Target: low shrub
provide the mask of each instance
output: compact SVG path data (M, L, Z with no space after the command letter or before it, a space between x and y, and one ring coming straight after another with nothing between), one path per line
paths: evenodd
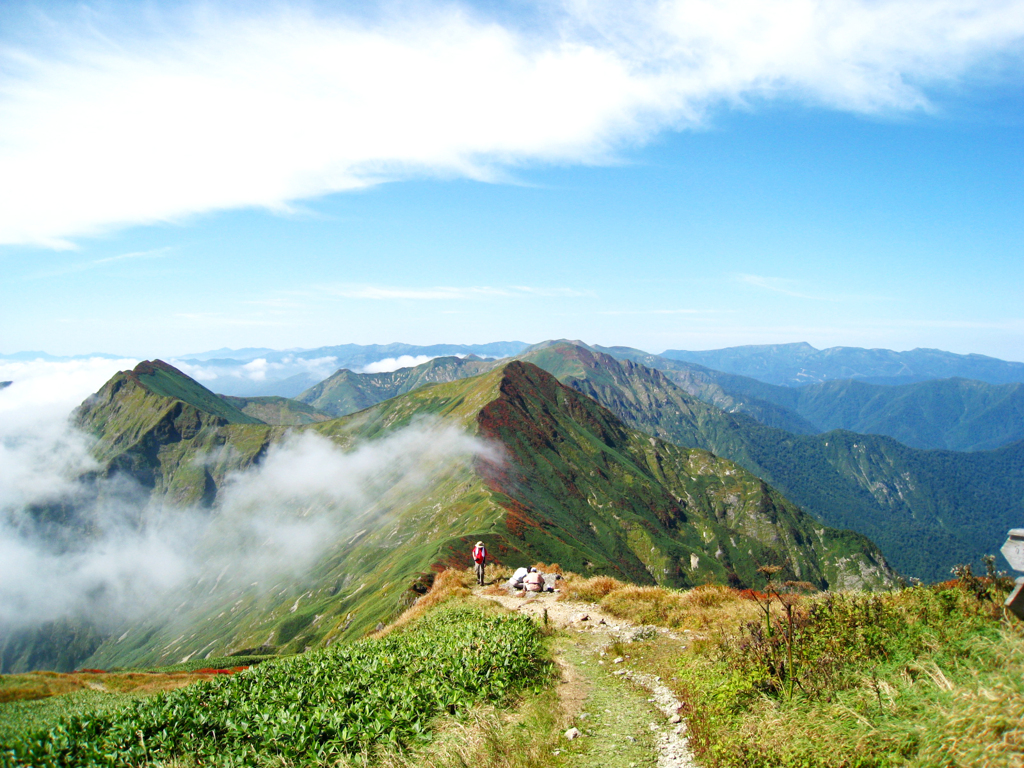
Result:
M763 617L745 623L739 635L723 633L716 642L693 643L685 653L678 674L688 706L692 743L705 768L749 766L933 766L1018 765L1024 762L1024 712L1024 630L1004 619L997 603L982 593L956 582L934 588L919 587L886 594L828 594L801 598L784 595L789 611L778 597L768 626Z
M394 621L380 631L372 633L372 637L381 637L422 617L431 609L457 597L466 597L471 594L470 586L475 584L475 576L471 569L464 571L456 569L446 569L436 576L431 587L428 592L420 597Z
M459 715L483 704L500 704L528 686L540 686L550 673L551 664L546 660L541 632L528 617L488 612L466 605L444 606L407 628L387 636L263 664L235 675L218 675L211 680L135 702L122 711L72 717L59 726L0 749L0 764L39 768L156 765L187 755L200 765L231 766L273 762L323 765L341 763L351 756L399 749L431 739L431 722L440 715Z

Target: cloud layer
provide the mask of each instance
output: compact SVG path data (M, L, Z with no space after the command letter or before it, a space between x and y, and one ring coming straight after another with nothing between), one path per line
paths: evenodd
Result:
M99 374L98 362L33 364L13 372L22 374L13 386L0 390L0 634L62 617L86 617L102 625L143 615L181 597L200 581L226 589L300 576L329 548L361 528L370 528L410 501L434 479L479 459L500 460L489 445L456 429L424 421L346 452L314 433L297 433L272 448L260 465L227 478L214 515L205 509L175 508L151 502L146 491L127 478L80 478L98 467L89 454L90 439L67 425L69 379L86 380L83 369ZM37 395L28 398L17 384L31 370ZM47 514L58 511L59 524L46 524ZM0 373L10 376L12 369L0 367Z
M211 211L253 206L285 211L296 201L393 180L427 175L495 180L519 164L538 162L598 163L659 131L702 124L710 107L781 97L864 113L928 108L927 88L957 81L1000 56L1018 60L1024 28L1024 0L658 0L626 4L600 0L566 0L562 6L516 7L530 16L500 23L454 4L403 6L401 13L379 8L371 19L277 6L273 11L201 10L164 17L92 11L71 22L51 20L47 40L33 48L0 44L0 243L66 246L69 240L126 225L173 220Z
M252 382L259 383L278 380L291 376L306 374L316 381L326 378L337 369L337 357L304 358L287 354L282 360L270 361L262 357L237 365L229 365L217 361L197 364L175 359L171 360L172 364L191 377L218 392L225 393L224 384L235 382Z

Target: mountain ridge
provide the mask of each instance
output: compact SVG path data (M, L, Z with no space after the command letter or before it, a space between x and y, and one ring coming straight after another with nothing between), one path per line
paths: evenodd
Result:
M692 383L691 369L658 370L635 361L653 357L624 347L616 350L624 359L615 359L598 348L566 341L551 341L532 346L518 358L534 363L613 410L627 424L675 444L701 448L731 459L779 489L789 498L833 527L858 530L879 544L899 571L930 580L943 580L953 565L970 562L980 566L980 556L996 552L999 538L1024 515L1015 487L1020 473L1014 467L1014 449L1002 452L985 451L973 458L912 448L886 436L855 435L847 431L797 434L758 422L735 400L729 401L735 410L723 411L676 383L673 373ZM868 384L829 382L804 388L784 388L749 380L760 392L787 397L789 405L816 389L869 388L879 397L899 397L903 388L878 388ZM975 468L976 476L961 478L955 468L962 460ZM710 375L695 387L704 396L717 379ZM349 383L354 386L367 375L350 374ZM943 382L905 386L909 387L944 387ZM995 425L1006 428L1009 420L998 420ZM978 385L990 393L994 385Z
M484 539L498 562L557 561L578 572L628 575L642 583L684 586L710 580L753 585L759 563L782 564L785 574L825 586L877 586L892 581L892 572L877 549L861 535L824 528L762 482L730 462L700 450L680 448L628 428L608 410L528 362L512 361L475 377L420 388L347 417L289 429L251 422L235 423L140 385L152 369L170 377L170 370L154 363L116 376L78 412L79 423L97 436L97 455L104 458L107 476L125 472L148 488L159 509L167 501L194 503L216 515L227 477L260 465L289 435L316 434L346 451L383 442L427 422L463 429L500 448L501 463L483 457L442 467L412 496L388 486L373 507L346 521L302 577L272 577L265 587L229 581L211 593L187 591L174 611L114 628L89 657L88 664L101 667L164 663L199 653L219 655L265 646L288 653L358 636L392 616L418 594L412 588L423 573L445 565L466 566L471 542ZM195 382L178 382L177 392L196 395Z

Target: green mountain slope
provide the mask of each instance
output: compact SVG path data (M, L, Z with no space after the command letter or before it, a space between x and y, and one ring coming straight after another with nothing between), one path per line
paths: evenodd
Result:
M997 552L1009 527L1018 527L1024 519L1024 444L1018 443L996 451L965 453L916 450L885 437L838 431L820 435L796 435L765 426L745 415L725 413L688 395L659 371L568 344L556 344L534 353L536 362L559 376L564 382L606 404L627 424L676 444L703 448L737 462L781 491L787 497L830 526L855 530L871 538L900 572L931 580L947 579L951 566Z
M893 386L872 385L857 381L832 381L796 388L778 388L768 395L785 407L790 407L821 430L842 429L861 433L886 435L915 448L969 451L993 449L1024 439L1024 384L994 384L953 378Z
M676 444L700 447L734 460L784 492L789 498L831 526L860 531L879 544L899 571L930 580L944 579L952 566L996 551L1006 528L1020 525L1022 508L1016 488L1020 473L1012 466L1012 452L986 455L975 460L906 449L882 438L870 436L831 438L794 411L804 406L809 416L832 419L884 434L886 430L908 437L913 433L927 447L943 440L962 448L973 439L979 447L1014 436L1016 384L1000 387L952 380L885 388L856 382L831 382L805 387L781 387L672 361L629 348L614 348L617 360L593 347L567 342L547 342L530 348L520 356L607 406L629 425ZM950 468L966 461L975 469L967 484ZM796 426L797 433L770 427L753 419ZM659 372L647 366L648 362L664 368Z
M625 347L587 347L622 360L630 360L659 370L690 394L726 412L747 414L765 425L797 434L815 434L836 429L889 436L914 448L968 451L993 449L1024 439L1024 384L997 384L953 378L894 385L870 384L860 380L837 380L791 387L768 384L749 377L715 371L696 364L673 360Z
M721 372L693 363L675 360L626 347L610 347L593 346L588 348L607 354L618 360L635 362L660 371L670 380L689 394L727 413L742 413L750 416L763 424L797 434L813 434L823 431L799 413L787 398L788 388L767 384L752 378Z
M283 426L295 426L331 420L332 416L300 401L278 396L252 397L237 397L221 394L222 399L245 414L268 424Z
M465 358L451 357L439 357L417 366L386 373L359 374L347 369L340 370L327 379L301 393L297 399L335 417L357 412L383 401L426 385L453 381L482 373L494 368L498 363L470 356Z
M351 416L291 430L291 435L316 434L349 451L409 434L404 428L456 427L488 442L491 451L472 460L441 463L411 486L396 483L341 520L318 559L300 573L273 573L249 585L207 572L169 608L145 621L119 626L85 663L89 666L160 664L195 656L217 656L253 649L295 651L361 635L414 598L417 577L444 564L466 566L471 542L483 538L497 561L517 565L539 559L589 574L606 573L645 583L681 586L710 580L754 585L758 564L783 563L787 576L834 588L882 585L892 575L877 549L860 535L826 529L741 467L701 450L680 448L629 428L605 408L530 363L512 362L473 378L418 389ZM221 511L231 474L257 463L287 437L284 428L230 422L211 416L186 432L165 416L186 407L168 396L162 410L149 400L154 394L111 383L79 413L80 423L96 432L109 472L125 471L149 480L156 509L168 498L205 500L214 519ZM281 514L307 516L311 508ZM183 493L194 482L202 488ZM212 559L218 542L209 542Z
M119 372L76 411L75 420L79 427L99 438L94 450L95 457L106 465L106 475L125 472L155 494L177 504L211 503L218 490L209 466L193 461L198 444L211 451L229 444L234 455L242 458L237 467L247 466L258 454L272 428L244 413L173 367L161 361L139 363L134 370ZM235 427L225 433L231 438L220 438L219 427Z

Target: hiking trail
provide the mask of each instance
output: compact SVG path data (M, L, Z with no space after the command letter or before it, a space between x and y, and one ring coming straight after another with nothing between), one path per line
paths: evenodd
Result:
M497 602L511 610L529 615L540 623L548 623L566 632L568 640L556 646L555 660L563 674L558 689L559 698L579 734L578 738L563 741L569 764L582 766L600 764L609 768L639 768L644 765L662 768L699 768L690 748L686 721L678 713L683 704L659 676L640 669L627 650L619 657L609 648L617 642L627 649L629 643L657 638L662 643L685 646L693 634L640 625L611 616L592 603L558 600L559 593L534 593L510 592L487 586L473 589L474 595Z

